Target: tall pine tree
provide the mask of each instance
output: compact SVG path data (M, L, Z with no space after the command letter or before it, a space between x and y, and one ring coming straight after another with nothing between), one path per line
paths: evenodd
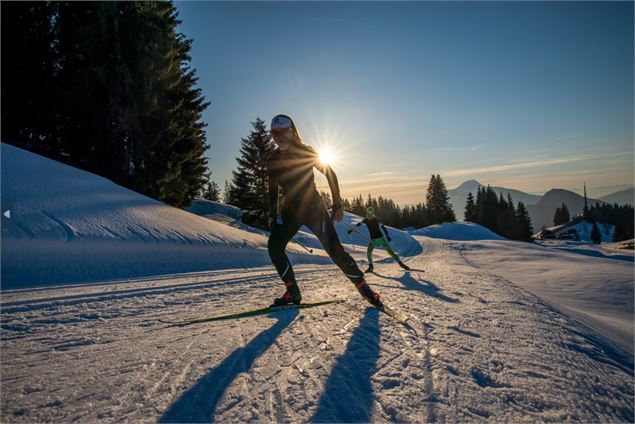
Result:
M37 2L11 7L2 4L2 31L11 30L11 36L3 37L3 59L6 40L13 70L2 75L3 102L17 100L18 107L3 108L3 141L23 146L105 177L142 193L177 206L187 205L203 186L207 164L204 125L201 121L202 112L208 106L196 85L195 71L189 67L191 42L177 31L177 10L171 2ZM26 81L19 101L11 90ZM23 49L28 60L12 55L13 47ZM8 23L15 18L15 29Z
M523 241L532 242L533 229L527 208L522 201L519 201L516 210L516 215L518 230L518 235L517 239Z
M211 179L211 172L206 173L206 181L201 192L201 197L207 200L216 202L220 201L220 189L217 183Z
M426 205L430 218L430 224L438 224L448 222L455 222L456 220L451 204L449 202L449 197L444 183L439 174L435 175L432 175L428 187L426 197Z
M57 120L58 108L55 75L56 64L55 45L55 35L52 24L56 6L49 2L35 2L17 1L15 2L1 2L1 46L3 66L1 76L1 94L3 107L1 112L2 128L1 141L59 160L65 159L64 150L57 133Z
M602 240L601 233L596 221L593 221L591 235L591 240L596 244L600 244Z
M236 159L238 163L237 169L233 171L233 176L229 196L229 203L242 209L254 211L259 223L263 222L268 212L268 178L267 161L274 149L274 144L263 120L258 118L252 124L253 128L249 136L241 140L240 156Z
M471 192L468 192L467 198L464 215L464 220L467 222L476 222L476 207L474 197Z
M565 203L564 204L563 202L562 207L556 208L553 221L555 226L556 225L561 225L566 223L569 222L570 218L570 214L568 209Z

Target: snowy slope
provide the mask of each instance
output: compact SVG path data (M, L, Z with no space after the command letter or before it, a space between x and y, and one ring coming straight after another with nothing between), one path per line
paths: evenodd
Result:
M2 289L46 284L71 283L228 268L237 268L271 265L267 250L268 233L247 226L239 222L241 211L234 207L200 200L193 204L189 212L172 207L117 185L106 179L2 143L2 204L12 204L10 224L2 233ZM301 233L297 239L315 250L312 255L293 241L287 248L293 263L331 263L318 241L312 234ZM407 256L420 253L421 247L409 234L393 229L393 246L400 255ZM365 258L365 250L355 245L366 241L347 236L345 224L337 223L337 230L346 248L358 259ZM375 258L379 260L388 257L386 253L376 249ZM358 217L347 214L345 220L350 223Z
M499 276L500 267L473 266L478 249L469 249L469 243L493 244L486 253L494 258L518 243L503 241L454 241L418 236L425 252L408 260L413 270L406 273L394 264L380 264L367 280L389 302L413 316L409 329L364 304L349 281L334 266L298 266L298 278L306 301L343 298L346 303L298 311L279 311L262 317L237 319L177 328L161 324L158 319L184 319L257 307L281 291L280 282L271 268L223 271L111 283L6 291L2 295L1 406L3 421L25 423L46 421L65 422L470 422L572 421L577 422L633 422L633 357L607 342L604 336L515 284L515 279ZM595 266L609 273L614 263L604 259ZM530 261L517 274L528 273L535 265ZM619 267L610 278L624 278ZM561 258L563 253L540 248Z
M2 143L2 203L12 203L11 225L2 232L2 289L31 285L90 281L180 272L200 271L219 268L267 265L270 261L266 249L267 238L263 235L247 232L169 206L117 185L106 179ZM298 245L291 245L290 249L298 260L327 262L325 257L310 256Z

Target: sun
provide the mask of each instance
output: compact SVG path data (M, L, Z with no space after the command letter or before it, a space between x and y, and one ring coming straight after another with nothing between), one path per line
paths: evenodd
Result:
M332 151L328 149L321 149L319 152L319 159L322 164L327 165L332 165L335 161L335 157Z

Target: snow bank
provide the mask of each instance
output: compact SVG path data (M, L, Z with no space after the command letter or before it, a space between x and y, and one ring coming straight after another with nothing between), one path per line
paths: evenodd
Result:
M448 223L430 226L409 232L412 235L423 236L433 238L438 238L450 240L506 240L505 238L478 224L472 223L465 222L461 223Z

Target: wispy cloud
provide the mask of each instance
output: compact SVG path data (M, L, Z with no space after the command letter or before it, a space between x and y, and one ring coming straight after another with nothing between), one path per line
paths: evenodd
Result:
M478 145L473 145L468 147L462 146L455 146L445 147L444 150L451 151L467 151L465 150L474 151L484 147L484 145L482 144L476 144Z
M567 158L547 160L534 161L515 163L477 168L471 168L455 170L449 170L442 173L444 176L453 177L479 174L483 174L505 172L520 169L524 169L539 168L554 165L574 162L588 159L588 157L576 157L572 158Z
M375 173L367 174L370 176L382 176L393 175L396 173L392 172L377 172L379 173Z

